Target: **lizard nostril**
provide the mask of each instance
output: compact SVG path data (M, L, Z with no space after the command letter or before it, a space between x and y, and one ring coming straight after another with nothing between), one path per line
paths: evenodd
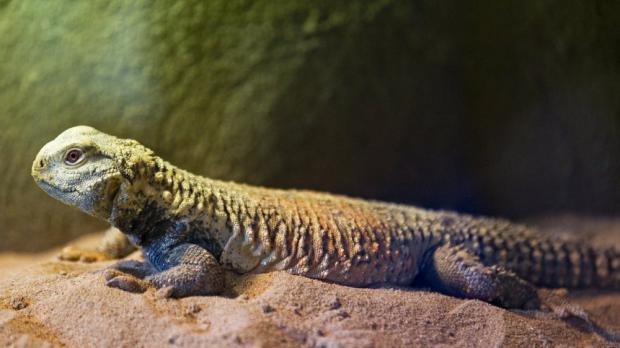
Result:
M43 160L40 160L39 164L40 168L43 168L44 167L44 163Z

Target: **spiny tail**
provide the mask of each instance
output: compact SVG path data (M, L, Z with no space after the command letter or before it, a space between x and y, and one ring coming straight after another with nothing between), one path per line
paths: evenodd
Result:
M481 255L482 259L486 262L499 264L511 270L520 276L536 285L546 287L589 288L611 289L620 290L620 250L612 247L603 250L594 248L585 243L569 242L562 242L550 240L535 240L522 239L511 245L496 245L496 251L491 254Z
M573 242L568 243L548 242L543 251L548 254L539 263L539 272L545 277L540 277L539 284L544 286L555 287L586 288L620 289L620 253L615 248L609 248L605 250L598 250L590 246Z

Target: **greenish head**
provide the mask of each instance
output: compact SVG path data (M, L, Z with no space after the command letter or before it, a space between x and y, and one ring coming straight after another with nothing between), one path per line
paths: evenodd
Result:
M117 138L87 126L77 126L66 130L44 146L37 155L32 166L32 175L37 185L53 197L69 205L74 206L93 216L105 219L109 218L113 203L121 184L127 175L126 162L118 161L124 155L129 155L136 144L141 148L135 141Z

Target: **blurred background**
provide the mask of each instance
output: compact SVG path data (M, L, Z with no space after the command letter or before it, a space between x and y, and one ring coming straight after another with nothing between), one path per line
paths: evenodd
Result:
M0 0L0 250L35 251L58 245L84 233L101 229L106 225L52 199L36 187L30 176L30 166L39 148L69 126L85 124L119 136L137 139L176 165L210 177L278 187L315 189L442 209L520 219L562 213L612 217L620 211L620 1L559 1L555 0L482 2L407 0L312 1L164 0L123 1L119 0L60 1Z

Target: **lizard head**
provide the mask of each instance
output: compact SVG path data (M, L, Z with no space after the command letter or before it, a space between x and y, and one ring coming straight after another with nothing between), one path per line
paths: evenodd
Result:
M53 197L65 203L76 207L91 215L108 220L121 184L127 177L127 166L119 163L119 159L130 158L132 149L137 147L144 148L133 140L122 139L109 135L87 126L78 126L67 129L42 148L35 158L32 168L32 176L39 187Z

